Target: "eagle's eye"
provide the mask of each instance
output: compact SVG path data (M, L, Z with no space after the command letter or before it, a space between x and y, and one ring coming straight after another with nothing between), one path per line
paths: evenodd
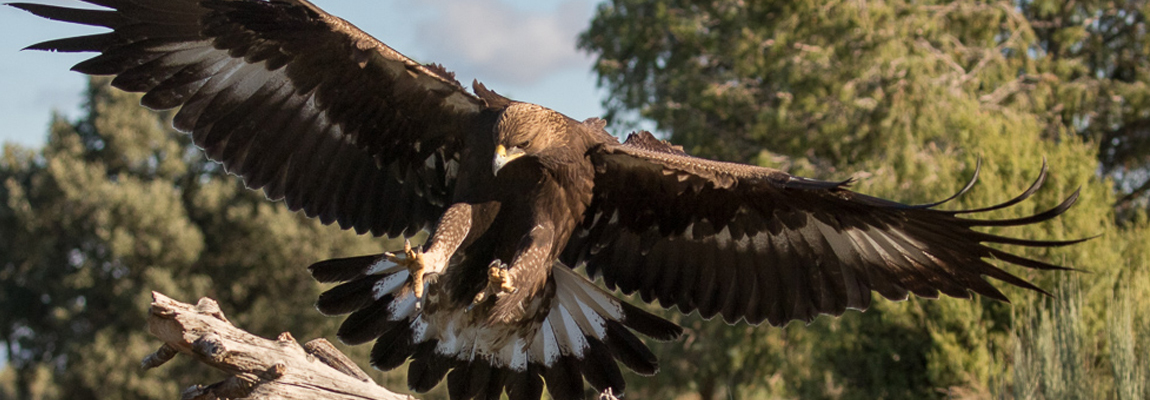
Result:
M520 149L524 149L528 148L531 144L531 140L526 140L524 141L514 147L518 147Z

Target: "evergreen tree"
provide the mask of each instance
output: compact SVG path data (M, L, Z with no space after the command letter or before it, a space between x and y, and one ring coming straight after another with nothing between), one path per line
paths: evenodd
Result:
M957 191L982 159L982 182L952 208L998 203L1027 187L1045 157L1053 169L1044 189L1032 202L1008 211L1020 215L1052 206L1081 186L1082 198L1069 214L1024 233L1033 238L1068 239L1104 233L1103 238L1069 248L1027 254L1093 272L1079 275L1081 302L1072 314L1065 300L1007 289L1016 306L980 300L876 301L870 311L781 328L737 326L673 315L688 331L683 340L656 345L663 367L656 377L629 379L631 398L671 398L694 393L703 398L931 398L969 394L982 397L1011 385L1017 397L1055 398L1060 393L1137 397L1137 385L1118 386L1146 373L1145 344L1120 333L1150 331L1150 283L1145 213L1150 145L1145 127L1148 114L1145 6L1136 3L1024 1L1016 2L804 2L720 0L611 0L603 4L580 43L598 57L596 69L610 94L605 103L616 123L635 113L696 155L784 167L800 175L840 179L855 171L866 171L855 190L908 202L931 202ZM0 376L0 398L169 398L191 383L211 380L202 367L179 361L141 375L136 363L159 344L142 330L150 290L157 290L187 301L203 296L215 297L238 325L267 337L289 330L298 338L330 336L339 320L322 318L310 307L320 290L303 268L317 259L379 251L382 243L318 224L243 187L169 128L168 116L141 109L136 96L110 90L98 79L87 94L88 115L78 122L55 120L45 149L33 151L6 146L0 164L0 317L10 369ZM1059 274L1012 270L1050 289ZM1055 388L1058 377L1093 383L1091 387ZM1115 317L1107 307L1116 296L1126 303ZM346 350L363 361L366 345ZM1040 359L1056 347L1065 358ZM384 384L401 389L401 375Z
M1082 119L1119 100L1083 102L1081 96L1099 96L1084 88L1108 77L1064 70L1079 63L1040 50L1051 36L1039 31L1034 12L1041 4L1004 2L803 2L716 0L611 0L601 5L589 29L581 36L581 46L597 56L596 71L609 92L605 105L614 118L635 114L652 122L673 141L697 155L789 168L795 174L840 180L852 171L866 171L855 190L910 203L924 203L948 197L962 186L981 158L983 175L974 190L947 207L966 208L996 204L1022 191L1036 177L1045 158L1053 168L1043 189L1033 200L1003 213L1022 215L1050 208L1082 186L1080 203L1065 216L1024 232L1032 238L1069 239L1107 233L1103 238L1073 247L1031 253L1052 262L1094 272L1082 278L1087 310L1081 313L1086 332L1100 332L1118 277L1144 276L1142 262L1126 253L1145 242L1143 224L1132 221L1122 233L1116 233L1112 182L1098 178L1097 123ZM1011 305L977 299L889 302L877 297L870 311L862 314L849 312L841 319L820 318L811 325L756 329L688 318L688 341L660 346L664 369L654 381L637 380L641 397L662 397L694 391L705 399L780 396L810 398L932 398L964 393L987 394L1010 366ZM1058 274L1012 270L1045 287L1052 287ZM1008 288L1007 294L1025 307L1040 296ZM1099 19L1060 21L1089 32ZM1098 375L1107 373L1105 363L1087 358ZM1137 53L1146 40L1123 43ZM1103 6L1084 5L1086 14ZM1125 48L1111 48L1113 54L1126 54Z
M57 118L45 147L38 152L7 146L0 162L0 305L0 323L17 398L101 398L148 399L173 398L188 385L213 381L205 367L180 359L155 370L141 373L138 362L160 344L146 333L145 320L152 290L189 302L203 296L214 297L236 325L267 338L288 330L299 339L333 336L339 319L322 317L312 306L321 289L304 269L311 263L326 258L379 252L382 242L321 224L249 190L190 145L188 137L170 129L170 113L155 113L139 106L139 96L108 88L106 79L96 79L87 93L87 115L74 123ZM348 350L365 361L366 347Z

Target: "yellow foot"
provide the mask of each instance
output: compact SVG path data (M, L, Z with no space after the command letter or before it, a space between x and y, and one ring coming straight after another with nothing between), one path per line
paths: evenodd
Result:
M515 288L511 281L509 273L509 267L504 264L497 266L493 266L489 268L488 275L489 281L488 285L492 287L496 287L499 292L508 293L513 292Z
M490 295L498 295L504 293L510 293L517 290L511 281L509 266L496 260L491 263L488 272L488 285L474 297L473 303L477 304L481 302Z
M389 252L384 253L388 260L394 262L408 270L413 283L413 290L417 300L422 300L424 292L424 275L426 267L424 260L423 252L419 249L413 249L409 241L405 239L404 249L404 253L402 257Z

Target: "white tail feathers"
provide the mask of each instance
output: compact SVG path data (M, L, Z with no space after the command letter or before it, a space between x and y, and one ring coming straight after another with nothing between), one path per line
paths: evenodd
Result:
M657 370L657 360L631 330L662 340L678 337L680 327L627 304L567 267L557 264L551 270L552 290L550 299L527 299L549 301L545 315L526 315L523 320L506 323L493 323L478 309L467 307L417 307L407 270L381 257L359 257L321 262L311 267L313 275L322 281L347 281L324 293L316 306L327 314L351 314L340 328L340 338L346 342L359 343L377 339L372 355L373 364L384 369L396 368L409 358L420 361L409 369L409 384L416 390L429 390L447 375L450 391L464 393L494 390L499 387L515 398L528 398L540 389L540 377L546 377L553 398L580 398L584 378L598 390L609 388L620 394L625 387L616 360L641 374L650 374ZM489 374L484 387L470 387L482 379L472 374Z

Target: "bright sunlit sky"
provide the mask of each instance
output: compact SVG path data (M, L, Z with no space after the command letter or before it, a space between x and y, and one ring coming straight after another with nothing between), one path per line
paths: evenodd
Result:
M423 63L440 63L456 73L457 79L468 87L474 78L495 91L512 98L544 105L578 119L602 115L601 93L590 70L593 58L575 49L576 35L586 28L597 2L589 0L310 0L328 12L345 19L404 54ZM43 19L18 9L0 6L0 123L0 142L11 142L30 147L38 147L44 143L52 109L72 118L80 115L81 94L86 83L85 76L68 70L74 64L90 57L95 53L53 53L18 50L33 43L64 37L102 32L100 28L81 26ZM57 5L95 7L73 0L24 0Z

